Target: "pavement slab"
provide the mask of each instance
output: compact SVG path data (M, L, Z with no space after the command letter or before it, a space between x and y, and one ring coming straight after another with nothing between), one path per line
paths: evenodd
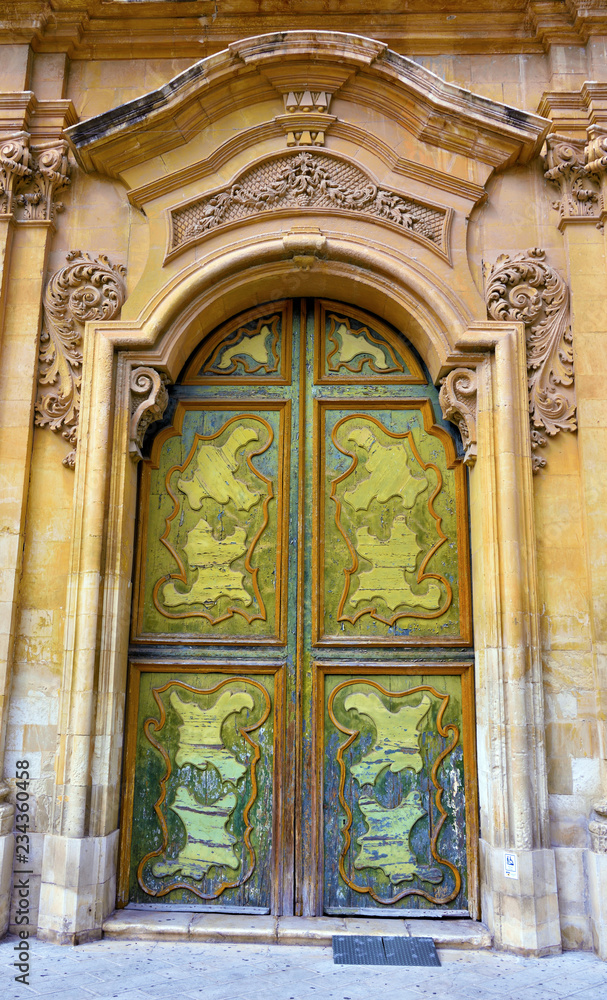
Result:
M0 1000L205 1000L401 1000L519 1000L607 1000L607 966L590 953L570 952L543 959L523 958L493 951L485 945L478 949L467 947L452 928L442 940L452 939L453 947L440 947L441 968L415 968L334 965L330 947L278 944L198 941L189 934L185 939L135 940L116 937L72 947L62 947L34 939L30 940L31 968L29 986L14 981L14 945L17 939L10 936L0 941Z

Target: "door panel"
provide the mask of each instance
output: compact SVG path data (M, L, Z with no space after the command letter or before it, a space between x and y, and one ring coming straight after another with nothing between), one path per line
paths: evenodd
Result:
M130 863L129 884L122 880L120 897L135 902L161 901L170 894L171 903L221 901L222 906L251 907L262 913L276 908L281 879L274 846L280 821L283 760L284 670L248 666L248 677L225 665L207 668L134 662L131 666L131 689L129 693L129 731L137 734L126 762L125 814L132 817L128 832Z
M197 349L171 393L163 425L150 432L149 455L142 464L124 780L119 902L279 913L476 911L476 811L466 477L457 444L440 414L437 391L408 341L390 326L354 308L325 300L281 301L253 308L215 331Z
M315 524L315 633L316 643L370 645L462 644L468 642L466 496L463 464L456 462L451 439L434 422L430 401L386 399L376 402L363 399L317 401L315 455L317 464L318 518Z
M167 636L187 637L187 642L216 643L285 642L287 559L290 401L261 404L256 401L215 402L179 402L173 428L157 441L152 460L143 472L143 488L149 498L144 511L142 558L137 588L138 600L135 640L166 641Z
M398 664L334 665L317 663L318 773L323 782L321 832L324 849L324 904L327 913L352 913L389 908L397 915L447 905L456 913L468 912L470 880L474 871L474 845L468 842L466 806L471 810L475 801L474 751L471 744L472 674L470 665L437 666L429 664L404 667Z

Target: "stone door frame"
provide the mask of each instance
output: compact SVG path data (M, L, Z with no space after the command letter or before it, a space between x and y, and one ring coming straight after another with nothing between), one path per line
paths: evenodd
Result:
M55 812L57 832L45 838L40 905L39 936L68 943L99 936L104 918L114 909L119 815L119 796L135 521L139 419L157 404L161 374L173 381L194 347L225 317L255 303L290 295L330 296L379 314L407 333L437 380L464 368L445 383L446 402L463 429L470 468L470 492L480 824L481 915L499 946L523 953L545 954L561 948L554 855L550 850L524 324L473 321L440 280L404 255L398 260L382 245L361 244L345 222L338 236L302 230L295 212L272 238L227 246L204 266L192 263L164 286L138 320L87 324L75 489ZM519 879L504 876L504 851L517 855ZM149 396L134 391L134 374L149 379ZM465 379L466 395L448 390L459 377Z

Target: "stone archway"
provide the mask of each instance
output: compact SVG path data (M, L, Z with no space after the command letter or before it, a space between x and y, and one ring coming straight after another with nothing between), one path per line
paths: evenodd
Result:
M554 861L548 840L535 570L523 325L486 322L481 298L470 277L465 255L465 214L483 194L483 185L495 166L533 155L544 132L544 120L523 116L514 124L503 107L458 91L376 43L344 36L286 36L248 41L204 62L204 73L193 72L135 119L126 107L70 130L83 166L123 176L132 203L145 206L149 222L149 251L119 322L88 324L76 482L69 617L71 641L66 654L62 697L61 756L63 777L57 801L56 835L46 837L39 927L44 936L75 940L100 933L102 919L113 908L120 760L136 482L135 458L142 425L162 406L162 374L172 380L201 337L239 308L286 294L324 295L352 302L398 325L422 355L436 381L445 375L444 410L463 427L471 469L470 483L481 827L481 912L500 946L537 953L560 948ZM168 260L167 219L186 194L202 203L238 182L248 161L277 156L286 137L277 94L328 93L331 79L344 89L331 128L343 157L360 148L379 174L381 190L403 197L394 176L406 177L411 201L442 201L453 213L450 255L443 256L372 216L348 208L331 214L284 205L280 212L256 211L237 225L219 225ZM218 143L212 132L197 146L200 124L191 126L183 164L167 175L152 143L157 113L174 119L197 100L210 120L220 120L226 81L232 81L236 104L248 107L249 120L236 142ZM378 109L389 138L377 155L364 137L357 104ZM290 109L286 136L308 133L312 111ZM426 164L390 154L399 137L427 158ZM517 854L520 879L503 878L504 849ZM390 92L418 113L398 118ZM80 871L80 886L72 889L68 873L75 863ZM88 782L92 748L96 754L92 789ZM454 163L454 174L436 167L436 160ZM210 170L219 171L223 184L210 183ZM457 179L472 168L477 181ZM315 59L312 70L307 55L313 44ZM183 146L182 133L169 141Z

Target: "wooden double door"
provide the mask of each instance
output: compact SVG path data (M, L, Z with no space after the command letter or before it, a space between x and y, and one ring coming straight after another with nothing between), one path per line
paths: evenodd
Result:
M205 339L172 389L169 408L142 464L124 767L119 902L283 914L395 914L433 911L476 912L476 796L466 476L453 432L441 417L436 388L406 337L381 321L344 304L322 300L282 300L243 313Z

